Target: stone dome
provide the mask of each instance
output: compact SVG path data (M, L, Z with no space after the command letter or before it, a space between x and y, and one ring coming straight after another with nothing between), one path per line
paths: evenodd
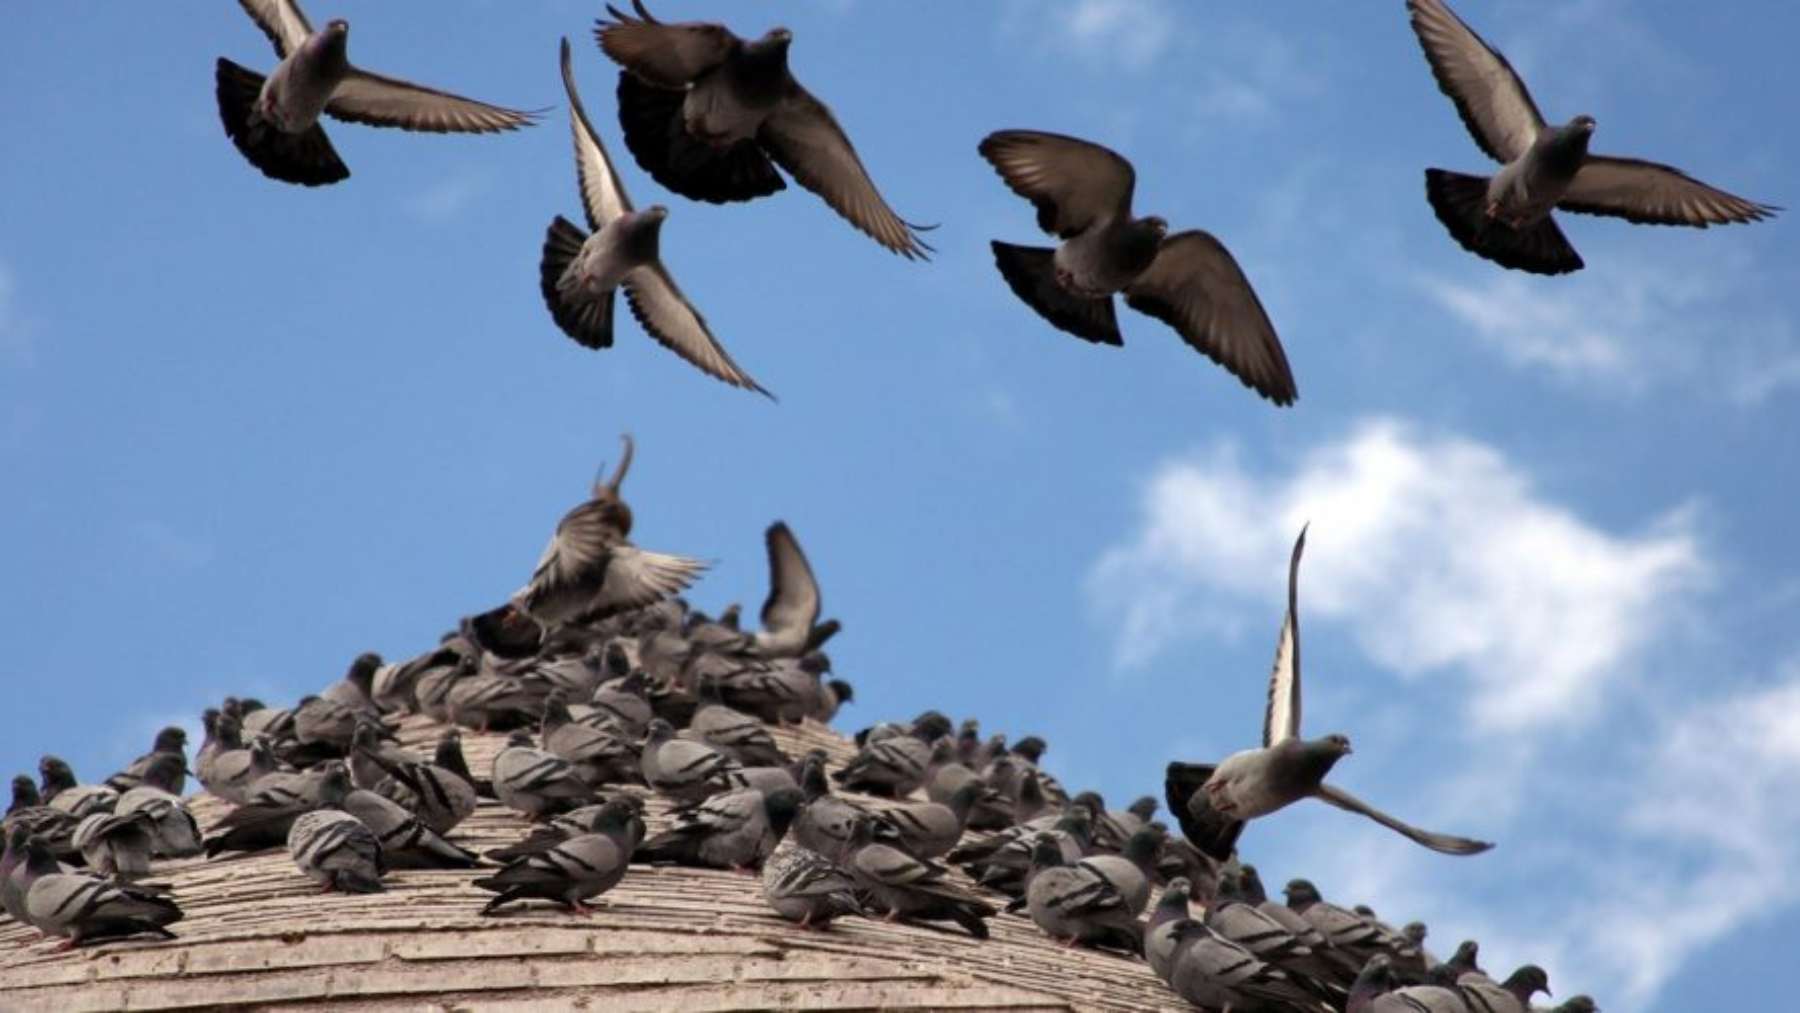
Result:
M281 849L248 856L156 862L153 880L170 884L185 913L176 941L128 940L59 953L27 926L0 919L0 1011L150 1010L213 1008L516 1010L592 1009L613 1011L781 1009L988 1010L1176 1010L1189 1008L1167 990L1142 961L1054 944L1025 917L1002 915L991 920L992 938L981 942L958 932L859 918L842 919L828 931L808 931L775 917L762 900L760 880L731 872L634 866L594 915L578 916L535 903L492 918L477 914L490 895L471 886L467 870L393 871L384 879L389 892L375 895L321 894ZM519 815L487 800L451 837L474 851L500 846L520 838L527 826ZM790 753L823 747L837 767L855 751L849 741L815 722L773 732ZM463 740L472 769L485 773L505 738L468 732ZM441 726L414 715L398 728L402 741L427 753ZM226 811L226 804L203 793L189 800L203 828ZM652 796L647 813L654 833L666 822L667 803Z

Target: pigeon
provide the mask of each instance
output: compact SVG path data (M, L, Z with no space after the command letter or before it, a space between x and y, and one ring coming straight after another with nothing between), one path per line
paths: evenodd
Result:
M46 843L40 838L28 836L24 842L25 862L14 873L14 881L23 887L22 919L46 935L64 937L62 949L143 934L153 934L164 939L177 938L166 926L182 919L182 912L174 901L158 893L94 875L63 872Z
M149 826L152 817L147 813L128 812L124 813L96 813L82 818L76 829L73 840L89 869L95 874L130 881L149 875L153 842Z
M924 784L932 752L924 737L936 728L920 729L916 726L913 733L872 742L859 751L844 767L831 775L833 780L843 785L846 789L895 798L906 797Z
M512 604L546 630L593 613L608 613L643 606L683 590L706 568L704 563L693 559L644 551L628 542L633 514L620 496L620 486L632 462L634 443L628 434L623 437L624 453L612 478L603 484L596 478L590 499L569 511L559 523L528 584L513 596Z
M528 665L529 677L548 685L553 692L560 692L567 701L588 701L599 687L604 669L604 647L596 642L578 653L553 656L543 656Z
M1065 865L1059 841L1046 833L1037 837L1032 848L1032 868L1026 883L1025 902L1031 918L1052 939L1140 954L1143 947L1142 932L1135 913L1113 882L1093 868L1079 863Z
M865 911L856 894L858 884L848 872L817 852L787 840L764 862L762 873L762 887L765 900L778 915L805 928L825 928L835 918L847 915L863 915Z
M147 821L146 827L151 839L152 853L158 857L185 858L203 854L202 840L197 822L180 797L155 786L146 784L130 790L120 796L114 811L118 815L143 813Z
M279 763L266 739L258 737L247 746L242 742L238 720L222 714L217 726L216 733L220 748L198 763L196 773L203 787L212 794L234 804L242 804L247 798L250 788L263 776L279 769Z
M763 658L796 658L812 649L822 607L821 592L807 557L785 521L776 521L765 530L765 542L769 568L770 591L759 613L762 629L746 636L732 649Z
M882 812L882 818L894 826L906 850L919 859L933 859L945 855L958 844L969 821L970 814L984 788L979 782L971 781L964 784L945 802L930 801L896 806Z
M797 658L761 659L742 654L705 653L694 658L687 671L694 681L709 680L715 683L720 699L730 707L755 716L769 724L797 724L818 707L821 673L828 670L829 662L821 653L815 652Z
M837 863L844 861L856 821L875 815L861 805L844 797L832 794L821 761L810 757L803 761L800 784L805 801L791 828L791 835L797 843Z
M106 785L83 785L78 782L71 767L58 757L47 755L41 758L39 764L41 796L44 804L79 817L113 811L120 793Z
M282 845L287 841L295 821L302 815L320 807L328 793L348 792L350 784L349 772L341 761L330 761L300 773L277 772L265 776L253 786L245 802L224 815L213 825L214 835L202 841L205 853L210 858L227 851L251 852Z
M144 775L160 755L172 755L180 758L182 774L170 790L177 795L185 793L185 774L187 762L185 752L187 737L185 730L174 725L164 728L157 733L151 751L137 758L123 770L106 779L105 785L120 793L144 783Z
M356 788L334 801L335 805L353 816L371 831L379 842L385 865L392 868L473 868L481 865L478 856L446 840L407 808L372 791Z
M608 728L599 728L575 722L559 690L552 693L543 706L543 717L540 727L545 748L571 763L591 785L599 786L604 784L638 780L640 751L637 744Z
M1286 972L1257 958L1254 954L1208 928L1204 923L1189 919L1177 922L1171 932L1173 952L1168 959L1168 984L1179 996L1200 1007L1229 1009L1237 1013L1284 1013L1306 1011L1323 1012L1332 1008L1291 979Z
M1144 944L1144 955L1154 974L1167 984L1172 973L1178 931L1182 922L1192 922L1190 907L1191 894L1189 881L1178 876L1168 883L1153 909L1145 931Z
M554 754L534 747L529 733L519 731L512 734L506 747L496 755L492 770L493 787L501 803L533 820L567 811L593 801L594 789L574 765Z
M318 121L321 113L349 122L417 131L482 133L513 130L531 123L534 114L501 108L360 69L347 62L348 23L340 18L329 21L323 30L315 31L294 0L239 0L242 7L273 44L281 63L266 77L224 58L217 59L216 92L223 128L241 154L270 179L309 186L337 183L350 175Z
M776 27L755 41L745 41L719 23L662 23L649 14L641 0L632 0L636 18L608 5L612 21L598 21L595 34L603 53L622 67L618 89L620 119L627 145L640 166L659 183L684 197L716 203L750 200L777 192L785 186L771 159L853 225L891 251L910 259L926 259L931 249L916 235L923 228L900 219L885 203L830 109L793 78L787 62L792 33Z
M593 710L581 721L586 724L608 723L620 734L628 738L641 739L646 732L654 713L647 696L645 672L635 669L621 678L601 685L593 694L590 703Z
M386 889L380 880L386 869L384 852L376 834L352 814L338 809L318 809L301 815L293 822L287 841L288 850L296 865L325 891L341 891L351 893L378 893Z
M1457 980L1457 990L1472 1013L1531 1013L1531 996L1540 991L1551 995L1546 972L1536 965L1526 964L1517 969L1502 983L1497 983L1481 972L1467 972Z
M1328 771L1352 749L1347 737L1335 733L1313 741L1300 739L1301 689L1296 579L1307 533L1303 527L1290 556L1287 611L1280 630L1265 712L1262 747L1237 752L1215 766L1173 762L1167 767L1166 788L1168 801L1189 839L1204 853L1220 861L1228 859L1245 822L1277 811L1302 798L1312 797L1371 819L1432 850L1451 855L1472 855L1491 849L1491 843L1422 830L1399 820L1322 781Z
M1226 866L1217 877L1217 895L1213 903L1222 904L1238 901L1251 906L1284 928L1333 969L1324 979L1335 985L1346 986L1354 980L1367 958L1368 949L1355 954L1336 946L1306 917L1292 908L1268 899L1254 865Z
M482 915L492 914L505 904L524 899L541 899L555 902L574 912L585 913L589 910L585 902L617 885L624 876L642 831L633 802L617 798L602 805L594 813L591 832L574 835L539 852L528 854L514 860L494 875L474 880L474 886L497 893L482 909Z
M1308 880L1296 879L1289 882L1285 890L1288 907L1314 927L1331 947L1348 955L1353 961L1362 962L1378 954L1387 955L1392 960L1401 958L1416 959L1416 950L1402 938L1384 931L1371 920L1323 900L1315 886Z
M508 863L527 856L547 852L556 845L573 837L597 832L607 803L616 801L624 804L632 811L627 826L630 848L635 849L647 834L641 815L643 803L634 796L620 795L556 816L546 823L532 829L525 837L515 844L485 852L483 857L502 863Z
M665 720L657 717L650 725L640 759L642 778L654 790L678 802L691 803L700 801L728 787L728 775L740 766L728 756L712 746L676 737L673 727Z
M669 210L660 204L636 211L577 93L570 62L570 46L566 37L561 44L561 69L569 100L579 189L588 227L587 231L558 214L546 231L540 268L541 291L554 322L573 340L590 349L609 348L613 342L614 291L622 287L633 315L652 337L701 371L732 386L774 397L739 367L674 280L660 255L660 234Z
M473 788L478 797L498 800L490 779L477 778L470 769L462 751L460 732L452 726L442 732L435 748L433 765L452 774Z
M22 824L6 826L0 836L0 877L0 907L16 922L23 923L27 922L24 905L25 891L23 881L27 839L32 836L30 828Z
M1462 974L1472 971L1484 973L1479 965L1479 948L1476 940L1463 940L1448 960L1440 964L1427 963L1427 979L1429 983L1453 987Z
M638 850L634 860L655 864L668 863L705 868L758 870L786 833L802 802L799 790L783 788L767 795L754 789L735 789L715 794L698 803L674 810L675 827L648 839Z
M338 702L321 696L309 695L299 700L294 712L294 730L297 741L303 745L320 746L341 756L350 749L361 712Z
M1207 906L1204 923L1221 936L1240 945L1262 960L1279 967L1298 980L1312 980L1328 990L1340 981L1344 969L1341 964L1322 954L1317 954L1306 942L1280 922L1253 905L1237 900L1218 900ZM1339 987L1326 993L1341 999L1345 992Z
M508 730L531 724L540 713L552 687L549 682L528 671L522 673L478 672L472 675L460 674L453 683L445 700L445 709L451 722L481 731Z
M376 672L384 666L383 658L375 652L365 652L354 659L344 677L321 692L319 696L348 708L373 715L380 713L373 696L373 688Z
M1401 987L1388 956L1379 954L1370 958L1353 983L1347 1001L1347 1008L1358 1013L1469 1013L1469 1008L1455 989L1431 985Z
M1594 117L1580 114L1561 126L1547 124L1520 77L1503 56L1469 28L1442 0L1408 0L1409 18L1440 89L1449 96L1478 147L1503 166L1492 178L1427 168L1426 195L1437 217L1462 247L1501 266L1550 276L1575 271L1585 266L1556 223L1553 210L1618 217L1634 223L1701 227L1764 220L1781 210L1718 190L1666 164L1589 153L1589 143L1597 125Z
M715 747L745 766L774 766L789 763L789 757L780 749L766 725L756 718L719 703L715 684L709 681L701 683L699 695L701 703L680 736Z
M1039 227L1064 241L1055 249L991 242L997 267L1014 294L1054 326L1092 343L1123 346L1112 302L1113 293L1124 293L1127 305L1172 326L1187 344L1222 366L1259 395L1282 407L1298 398L1295 381L1276 332L1247 278L1222 243L1207 231L1191 230L1169 235L1167 222L1159 216L1135 217L1131 211L1136 172L1126 159L1104 146L1065 135L1027 130L1004 130L989 134L977 148L1011 190L1034 203Z
M843 705L854 702L854 688L848 681L835 679L821 680L816 693L814 705L810 712L806 715L821 724L829 724Z
M862 819L855 822L842 864L859 886L870 894L876 908L900 919L912 921L952 921L979 940L990 936L985 920L998 912L990 905L960 887L948 878L950 870L945 866L911 856L902 849L875 840L875 820Z
M12 800L0 827L10 833L13 829L21 829L30 835L42 838L58 858L73 859L80 854L72 840L80 819L70 812L43 804L36 785L28 775L17 775L12 782Z

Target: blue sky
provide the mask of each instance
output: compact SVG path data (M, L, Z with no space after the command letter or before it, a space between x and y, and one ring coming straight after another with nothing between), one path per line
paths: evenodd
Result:
M551 528L630 429L640 450L628 487L641 545L718 560L691 597L707 607L762 600L761 528L784 517L800 536L846 629L831 653L860 694L846 725L937 707L1013 735L1041 732L1064 779L1121 797L1156 791L1167 759L1216 757L1254 742L1293 531L1313 522L1301 592L1308 732L1346 731L1358 745L1333 780L1414 821L1501 842L1480 859L1444 859L1340 812L1305 804L1251 828L1243 845L1272 881L1310 874L1329 896L1428 921L1438 950L1475 935L1492 970L1541 961L1560 995L1593 992L1607 1011L1769 1007L1800 925L1800 543L1793 525L1800 253L1789 220L1699 232L1570 216L1563 225L1590 267L1560 280L1507 273L1456 248L1423 201L1422 168L1487 169L1420 57L1400 3L1251 5L1095 0L952 5L784 4L796 74L835 108L891 205L911 220L942 223L926 266L887 255L798 187L752 205L712 208L661 193L622 152L608 66L588 39L595 3L467 4L433 25L412 5L341 0L308 13L349 18L353 61L506 105L557 108L521 135L452 139L328 124L353 178L318 192L271 183L246 165L221 134L211 90L217 55L266 70L270 47L231 3L213 12L29 5L11 13L0 89L11 156L0 161L0 588L3 757L21 771L52 750L95 779L142 751L155 728L236 690L286 701L329 682L362 649L404 657L521 584ZM1598 150L1668 161L1743 196L1792 205L1795 13L1784 4L1464 2L1459 10L1519 66L1551 119L1592 112ZM1006 126L1066 131L1114 146L1137 164L1139 210L1218 234L1244 265L1282 335L1302 393L1296 409L1271 410L1149 318L1122 312L1126 349L1095 348L1051 330L1012 297L992 267L987 240L1039 243L1030 212L974 154L983 134ZM560 34L577 41L577 80L638 204L669 203L665 260L739 362L782 399L776 405L705 379L622 320L615 349L595 355L560 336L536 291L537 252L550 217L579 213L555 56ZM750 4L656 5L664 17L719 17L753 35L778 19Z

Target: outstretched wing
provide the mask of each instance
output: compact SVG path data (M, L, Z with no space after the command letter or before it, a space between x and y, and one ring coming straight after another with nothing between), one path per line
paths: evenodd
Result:
M1704 226L1752 222L1771 217L1780 209L1732 195L1702 182L1673 167L1643 160L1590 155L1580 168L1558 206L1567 211L1619 217L1638 224Z
M314 31L294 0L239 0L241 6L269 38L278 56L284 59L301 45Z
M1464 24L1441 0L1408 0L1410 20L1441 90L1450 97L1478 147L1501 164L1511 162L1528 149L1545 123L1522 80L1503 56Z
M1422 830L1401 821L1365 803L1336 787L1321 783L1314 796L1339 808L1366 816L1424 846L1437 852L1454 855L1473 855L1492 849L1493 843Z
M722 24L706 22L663 23L651 16L640 0L632 0L637 17L629 16L610 4L605 8L614 21L598 21L595 30L596 39L605 55L644 81L667 89L680 90L700 76L725 61L742 42Z
M1301 689L1297 602L1297 575L1305 543L1307 529L1304 525L1291 553L1287 609L1281 629L1270 679L1263 734L1263 744L1265 748L1299 735L1301 715Z
M1129 219L1136 172L1127 160L1107 147L1065 135L1029 130L1003 130L989 134L978 146L979 153L993 165L1010 189L1031 201L1037 210L1038 224L1046 231L1067 239L1102 221Z
M770 569L771 591L761 610L761 622L767 631L810 631L816 622L821 609L821 595L814 575L803 551L785 522L777 521L766 532L766 543Z
M579 187L590 230L597 232L609 222L632 210L632 204L620 181L603 144L586 113L573 78L570 43L566 37L561 42L561 70L569 103Z
M326 112L337 119L378 127L394 127L413 131L436 132L482 133L514 130L532 123L535 114L496 106L402 80L383 76L352 67L326 106Z

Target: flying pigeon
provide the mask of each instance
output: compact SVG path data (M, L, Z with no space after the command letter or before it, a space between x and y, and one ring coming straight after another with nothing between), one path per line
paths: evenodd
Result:
M65 937L64 948L149 933L169 940L177 937L165 927L181 919L183 914L174 901L162 895L90 874L63 872L42 838L29 837L24 841L25 861L14 873L14 881L23 887L23 919L46 935Z
M1335 733L1313 741L1300 739L1301 690L1296 580L1307 533L1304 528L1295 542L1290 561L1287 611L1281 628L1269 686L1261 748L1239 751L1215 766L1174 762L1167 767L1166 790L1169 803L1190 840L1203 852L1220 861L1228 859L1245 822L1277 811L1302 798L1311 797L1368 817L1433 850L1452 855L1470 855L1489 850L1493 844L1418 829L1372 807L1322 780L1336 762L1352 751L1347 737Z
M801 804L801 794L797 789L783 788L766 795L754 789L745 788L719 792L698 803L673 810L674 827L647 840L637 851L634 861L724 869L759 869L787 832Z
M585 902L615 886L624 877L642 831L634 801L617 798L596 808L589 832L573 835L543 850L517 858L494 875L474 880L474 886L497 893L481 911L489 915L505 904L524 899L541 899L555 902L578 914L590 911Z
M765 861L762 872L762 887L765 900L778 915L805 928L825 928L833 919L846 915L860 915L865 912L856 895L857 885L849 873L821 854L791 841L786 841Z
M623 437L624 453L612 478L603 484L596 479L590 499L569 511L559 523L528 584L513 596L513 604L546 630L593 613L611 613L647 605L685 589L706 568L704 563L689 558L646 552L628 542L633 513L620 496L620 487L633 459L634 443L628 434Z
M813 649L822 605L820 589L806 556L786 522L777 520L766 529L765 538L770 578L770 590L760 612L762 629L747 636L734 649L763 658L786 658L797 657Z
M289 853L301 871L325 890L355 893L376 893L386 890L380 880L386 869L384 852L375 832L350 813L337 809L320 809L300 815L293 823L287 841Z
M265 77L222 57L216 63L216 94L225 131L239 151L266 176L277 180L311 186L334 183L350 176L318 121L321 112L348 122L418 131L483 133L514 129L531 123L534 114L501 108L356 68L347 61L348 22L332 19L321 32L314 30L294 0L238 0L273 44L281 63Z
M1015 294L1054 326L1093 343L1123 345L1111 298L1123 292L1127 305L1171 325L1189 345L1228 370L1246 386L1277 405L1291 405L1298 391L1280 341L1251 285L1222 243L1205 230L1191 230L1170 235L1163 217L1133 217L1134 169L1125 158L1102 146L1066 135L1026 130L1003 130L988 135L977 148L1014 192L1034 203L1039 227L1064 241L1055 249L991 242L997 267Z
M632 0L636 18L608 5L612 21L599 20L594 34L603 52L622 67L618 90L620 119L627 145L641 167L666 188L689 198L717 203L749 200L779 191L785 186L771 159L853 225L886 248L909 259L926 258L931 249L916 234L923 228L900 219L885 203L830 109L794 79L787 64L792 33L779 27L747 43L721 24L700 22L662 23L649 14L641 0Z
M1551 215L1554 209L1623 218L1634 223L1701 227L1764 220L1781 209L1740 198L1703 183L1670 166L1638 159L1589 154L1588 146L1597 124L1593 116L1579 115L1560 127L1547 124L1523 82L1504 57L1469 28L1440 0L1408 0L1409 18L1440 88L1451 99L1478 147L1503 166L1492 178L1427 168L1426 193L1436 215L1457 242L1471 252L1509 268L1549 275L1578 271L1584 264Z
M561 50L562 75L569 98L579 189L589 231L585 231L559 214L550 224L544 242L540 272L542 294L555 322L568 336L585 347L599 349L612 346L614 291L622 286L633 315L653 338L704 372L728 384L773 396L739 367L711 331L705 319L680 290L660 256L660 234L669 209L660 204L636 211L581 103L572 74L569 42L564 38Z

